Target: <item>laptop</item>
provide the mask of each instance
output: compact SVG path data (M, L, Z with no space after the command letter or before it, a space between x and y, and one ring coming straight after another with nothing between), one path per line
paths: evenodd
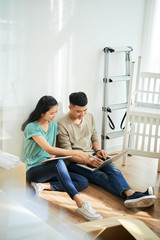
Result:
M107 164L117 160L125 154L127 153L127 150L126 150L124 151L123 151L115 155L111 156L107 156L107 157L101 165L97 167L91 166L93 165L85 164L76 164L81 167L82 167L91 171L94 171L99 169L103 167ZM94 159L93 157L92 159Z

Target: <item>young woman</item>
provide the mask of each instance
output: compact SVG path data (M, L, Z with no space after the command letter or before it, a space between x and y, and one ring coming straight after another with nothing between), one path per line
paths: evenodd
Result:
M58 108L58 104L56 100L51 96L43 96L38 102L35 109L30 115L28 119L23 123L22 128L24 132L24 138L22 154L22 160L26 165L26 181L32 185L38 195L44 190L61 191L66 191L71 198L75 201L78 207L77 212L88 220L100 219L102 218L91 206L88 202L82 199L78 191L85 189L88 185L88 180L84 177L78 174L73 173L69 173L63 160L61 159L40 163L44 160L55 157L56 155L61 156L78 156L82 158L84 162L91 156L81 151L75 150L67 150L55 147L56 141L56 136L58 133L57 124L54 120L57 114Z

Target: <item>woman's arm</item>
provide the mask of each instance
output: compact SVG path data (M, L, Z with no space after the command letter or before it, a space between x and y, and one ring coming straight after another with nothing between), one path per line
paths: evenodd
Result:
M71 150L63 149L55 147L53 147L48 143L44 137L39 135L40 136L32 136L33 140L43 149L48 153L52 155L56 155L69 156L67 155L72 156L78 156L84 160L85 161L87 161L89 159L89 155L83 152L84 151L75 150Z

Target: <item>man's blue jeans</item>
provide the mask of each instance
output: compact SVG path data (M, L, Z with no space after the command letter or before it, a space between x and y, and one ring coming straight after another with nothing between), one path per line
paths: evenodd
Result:
M77 173L85 177L91 182L100 186L104 188L110 192L114 194L125 198L125 196L123 193L124 190L132 189L131 188L123 176L121 172L115 163L110 163L106 165L100 169L95 171L91 171L82 167L76 165L76 163L72 162L67 166L68 170L68 171L72 172Z
M51 187L53 191L63 191L67 192L69 196L73 199L74 196L80 191L88 187L88 181L86 178L75 173L69 173L63 160L54 160L56 161L52 161L30 168L26 173L26 179L28 183L32 182L41 183L50 182Z

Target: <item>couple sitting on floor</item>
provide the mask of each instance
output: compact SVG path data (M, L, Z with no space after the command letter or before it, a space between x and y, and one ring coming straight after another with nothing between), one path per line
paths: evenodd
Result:
M22 130L24 131L24 139L22 155L22 161L24 161L26 165L26 179L28 183L31 183L37 194L40 194L43 190L64 191L74 200L77 205L77 212L88 220L102 219L102 216L95 211L88 202L83 199L78 192L88 187L88 181L98 185L102 187L113 194L124 198L124 205L129 208L150 207L156 202L156 197L153 192L153 188L149 187L145 192L138 192L133 190L129 185L115 163L109 163L100 169L93 172L87 169L80 167L75 163L88 164L97 167L103 163L102 159L106 158L108 154L105 150L101 149L97 139L97 134L93 117L90 113L87 113L88 100L86 94L82 92L76 92L69 95L69 99L70 103L69 108L69 112L64 118L59 121L58 126L54 119L56 117L58 109L58 102L51 96L43 96L39 101L35 109L22 126ZM43 160L57 156L72 156L65 162L61 159L41 163ZM56 139L59 147L56 147ZM96 157L92 155L96 152Z

